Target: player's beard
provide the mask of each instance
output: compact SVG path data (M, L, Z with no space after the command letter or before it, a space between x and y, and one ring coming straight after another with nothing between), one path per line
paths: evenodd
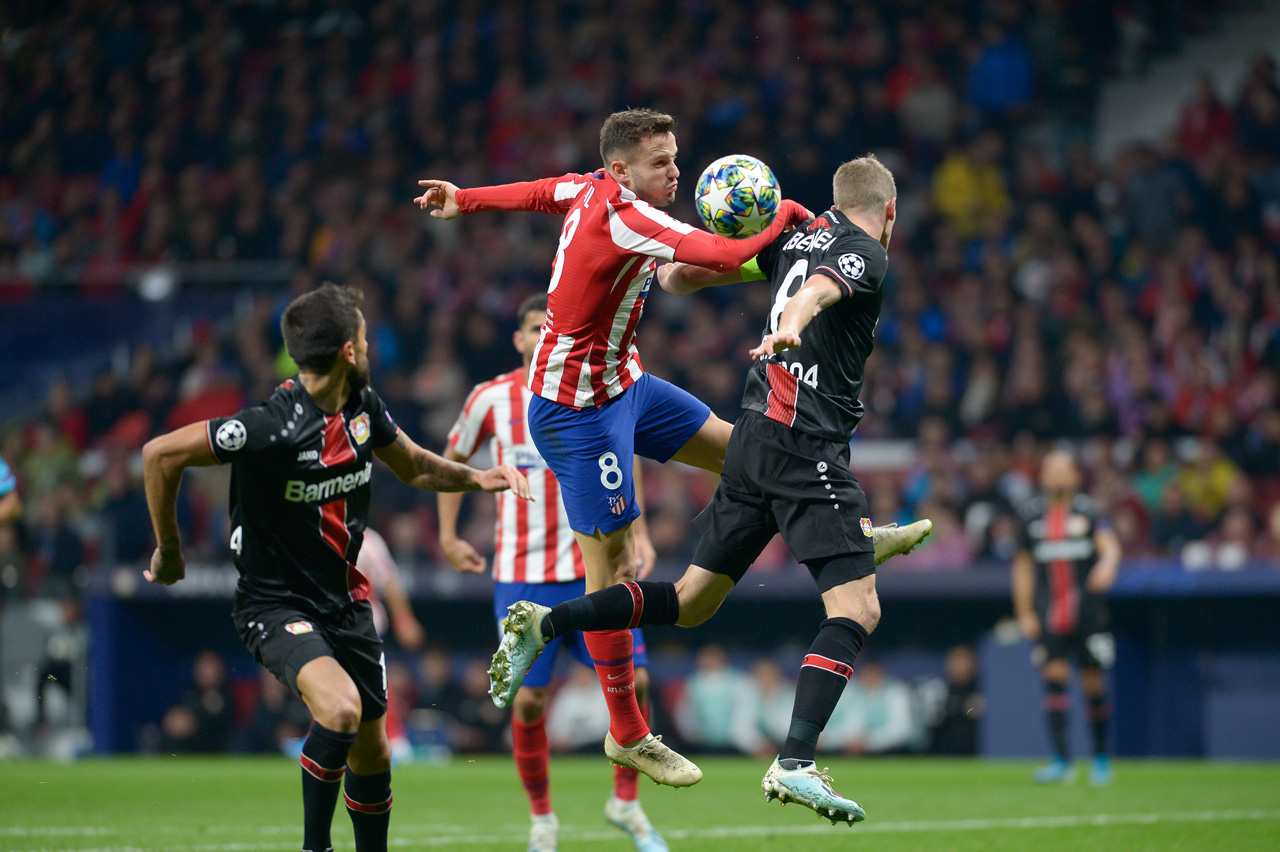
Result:
M351 392L357 393L367 386L370 381L370 366L368 358L366 357L357 359L357 362L348 373L347 381Z

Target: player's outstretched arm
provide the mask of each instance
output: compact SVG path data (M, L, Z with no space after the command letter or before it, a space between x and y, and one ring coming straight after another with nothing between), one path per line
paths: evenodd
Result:
M673 259L679 262L705 267L720 272L734 272L759 254L787 228L812 219L812 213L798 203L789 199L783 201L774 221L761 233L752 237L740 239L732 239L694 229L683 236L675 249Z
M486 569L486 559L467 541L458 535L458 522L464 494L458 492L438 492L437 497L439 536L440 548L454 569L461 573L483 573ZM464 464L468 458L452 449L445 449L444 456L446 460Z
M167 585L173 584L185 576L185 562L181 553L176 510L178 491L184 471L189 467L219 464L209 445L207 422L201 421L149 440L142 451L144 488L158 547L153 555L150 568L143 572L149 582Z
M1095 547L1099 555L1098 560L1090 571L1086 578L1086 589L1095 594L1103 594L1113 586L1118 574L1122 550L1121 544L1115 532L1110 529L1100 529L1094 535Z
M496 210L539 212L562 215L568 212L579 192L586 188L578 175L569 174L562 177L494 186L463 189L450 182L436 179L425 179L417 182L423 189L423 194L413 200L434 218L448 220L472 213Z
M823 310L841 300L845 293L832 278L821 274L815 274L809 278L793 298L788 301L778 322L777 331L766 336L759 345L750 351L751 359L756 360L784 350L798 348L801 344L800 335L811 321Z
M519 471L506 464L482 471L448 460L417 445L401 431L393 443L375 450L375 454L406 484L431 491L469 491L480 490L496 492L512 489L521 499L532 500L527 480Z
M744 280L741 268L722 272L686 263L675 262L662 266L657 270L658 282L662 289L674 295L687 295L708 287L738 283Z

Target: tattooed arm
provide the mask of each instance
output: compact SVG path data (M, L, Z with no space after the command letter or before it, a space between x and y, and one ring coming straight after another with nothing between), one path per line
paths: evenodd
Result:
M417 445L401 430L393 444L375 450L375 454L406 484L426 490L448 492L481 490L495 492L511 489L522 499L531 499L528 483L523 475L513 467L504 465L482 471L444 458Z

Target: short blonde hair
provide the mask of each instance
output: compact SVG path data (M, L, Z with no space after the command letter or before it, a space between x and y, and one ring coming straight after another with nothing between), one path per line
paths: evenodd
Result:
M878 214L882 212L885 204L897 196L896 184L892 172L871 153L863 157L851 160L839 166L833 178L833 199L836 209L866 211Z

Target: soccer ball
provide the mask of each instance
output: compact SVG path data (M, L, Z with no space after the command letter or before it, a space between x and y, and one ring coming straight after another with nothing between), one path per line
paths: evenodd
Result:
M748 237L759 233L768 227L778 210L781 198L777 180L769 167L757 158L739 154L722 157L712 162L700 175L695 188L695 200L698 212L705 226L714 233L729 237Z

